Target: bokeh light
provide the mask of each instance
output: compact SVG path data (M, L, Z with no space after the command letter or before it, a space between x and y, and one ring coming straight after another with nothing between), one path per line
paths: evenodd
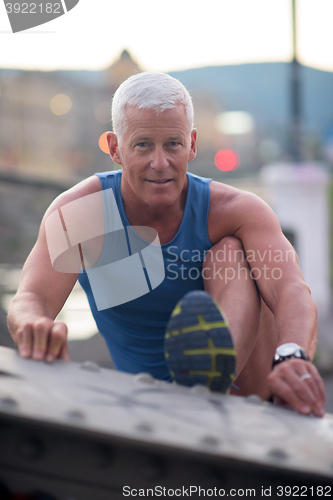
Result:
M100 136L99 141L99 146L100 148L104 153L109 154L109 150L107 141L106 136L107 132L105 132Z
M68 95L64 94L56 94L51 100L49 105L52 112L56 115L60 116L66 114L72 107L72 101Z
M280 153L280 146L275 140L268 138L263 140L259 143L259 149L258 147L260 157L262 162L264 163L268 163L276 161L279 157Z
M98 103L95 107L94 111L94 115L97 121L103 124L107 124L111 122L111 106L110 102L105 101Z
M221 113L217 116L215 124L218 131L224 134L231 135L237 135L248 134L254 129L255 125L252 115L247 112L241 111L230 111Z
M239 166L241 161L240 159L240 155L236 152L231 150L221 150L216 153L214 160L215 166L220 170L225 172L230 171L236 170Z

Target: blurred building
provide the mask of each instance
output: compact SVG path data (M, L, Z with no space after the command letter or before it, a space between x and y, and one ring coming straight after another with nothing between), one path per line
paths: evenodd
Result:
M105 70L104 75L105 87L113 89L117 89L121 84L124 81L130 76L136 73L140 73L142 70L138 64L133 60L129 52L125 49L120 56L110 67Z
M102 71L29 71L0 69L0 169L16 169L58 179L68 176L82 178L94 172L113 168L111 160L99 147L99 137L111 128L110 103L115 90L128 77L143 70L127 50L123 50L117 59ZM171 73L183 83L192 95L195 109L195 126L198 131L198 155L189 165L191 172L219 179L226 176L215 168L214 159L216 152L225 149L235 150L241 158L240 167L237 172L229 172L227 176L242 176L257 173L262 165L282 159L287 160L290 126L288 83L289 63L263 63L200 68ZM332 158L333 74L303 67L304 90L303 155L305 160L325 160L332 164Z
M0 71L0 169L24 169L39 175L61 178L70 175L83 176L110 167L110 159L98 148L98 141L101 134L110 129L111 115L111 99L118 86L130 76L142 70L133 59L127 50L124 50L118 59L102 72L78 71Z
M59 179L70 177L82 178L94 172L113 168L109 155L99 149L99 140L100 136L111 128L111 99L118 86L131 75L139 73L143 70L127 50L123 50L119 57L102 71L42 71L0 70L0 169L12 170ZM221 95L203 86L187 84L194 102L195 112L195 126L198 131L198 155L189 168L195 173L213 177L218 172L214 164L214 156L221 149L236 149L244 160L241 166L256 171L259 165L256 146L255 123L250 131L231 131L218 125L218 120L231 107Z

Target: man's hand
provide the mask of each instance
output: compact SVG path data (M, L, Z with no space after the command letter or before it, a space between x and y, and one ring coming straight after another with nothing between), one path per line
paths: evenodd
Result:
M13 336L14 341L18 347L21 358L32 358L35 360L42 360L51 363L57 358L68 361L70 360L68 351L67 340L67 327L65 323L53 321L50 317L41 317L36 320L24 324Z
M324 417L325 393L324 384L316 368L311 362L299 359L291 359L282 362L275 366L267 379L269 388L273 396L276 403L288 405L301 414L308 415L313 412L316 417Z

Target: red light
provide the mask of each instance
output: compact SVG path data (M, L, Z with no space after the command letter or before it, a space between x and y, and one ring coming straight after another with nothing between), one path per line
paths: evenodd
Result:
M106 136L107 132L105 132L100 136L99 141L99 146L100 148L104 153L109 154L109 150L107 141Z
M236 170L239 166L241 161L238 153L234 151L230 150L221 150L216 153L214 160L215 165L219 170L224 171L229 171Z

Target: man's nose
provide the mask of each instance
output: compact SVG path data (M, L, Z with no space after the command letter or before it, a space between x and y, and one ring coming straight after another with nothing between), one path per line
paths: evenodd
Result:
M168 167L169 163L167 157L167 153L164 149L163 147L156 147L152 153L151 166L153 168L156 170L162 170Z

